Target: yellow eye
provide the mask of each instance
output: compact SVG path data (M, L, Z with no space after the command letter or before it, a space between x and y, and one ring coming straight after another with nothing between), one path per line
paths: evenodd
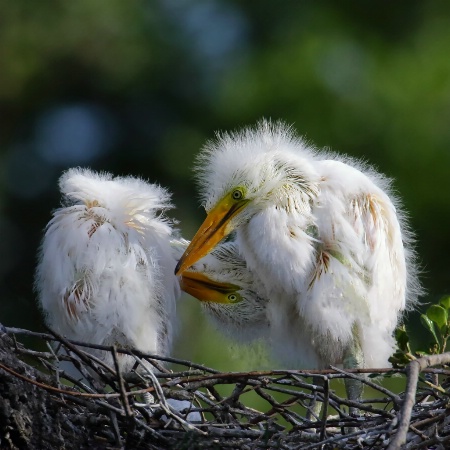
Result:
M242 199L244 195L242 190L240 189L235 189L232 193L231 195L234 201L235 200L240 200Z
M231 303L235 303L239 301L240 301L240 296L237 294L229 294L227 297L228 301Z

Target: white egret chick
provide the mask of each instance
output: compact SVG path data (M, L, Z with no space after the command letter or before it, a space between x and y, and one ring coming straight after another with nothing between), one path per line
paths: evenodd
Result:
M54 330L70 339L91 343L137 349L144 352L167 356L171 347L176 321L176 301L180 294L179 283L173 272L176 262L170 243L172 232L171 223L163 214L171 206L169 194L165 189L133 177L115 177L107 173L95 173L89 169L69 169L61 176L59 184L63 199L63 206L55 211L46 229L41 248L35 283L38 297L48 325ZM121 371L129 371L136 362L133 357L119 354ZM112 355L108 352L88 350L113 367Z
M280 349L279 355L290 368L324 368L331 364L342 364L345 368L366 367L386 367L394 345L392 334L404 310L414 304L419 290L413 253L410 249L411 239L398 201L390 190L390 182L371 168L357 161L313 148L284 125L262 121L257 127L230 134L224 133L205 146L198 159L198 181L207 216L177 266L177 273L182 273L213 249L223 238L235 230L237 245L263 296L270 300L267 306L272 343ZM359 397L361 388L348 388L350 399Z
M266 313L267 300L259 295L254 289L253 276L247 268L245 261L239 254L236 244L232 242L217 245L215 249L187 270L181 274L181 289L201 301L202 308L210 321L224 334L230 338L245 343L258 339L268 340L269 334L269 324Z
M244 259L240 255L235 241L218 244L214 250L181 274L181 289L201 301L202 308L210 321L214 324L216 328L231 339L246 343L259 339L263 341L271 352L274 360L286 363L285 354L292 354L301 351L309 361L318 361L318 355L316 351L316 344L309 334L302 328L296 330L295 340L291 339L273 339L267 312L272 308L269 300L258 291L258 286ZM294 321L299 325L299 319L295 314Z

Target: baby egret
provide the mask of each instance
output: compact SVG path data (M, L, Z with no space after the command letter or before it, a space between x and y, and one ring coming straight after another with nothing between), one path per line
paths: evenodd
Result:
M397 200L390 190L390 182L365 164L324 151L318 151L299 138L285 125L263 121L255 128L248 128L240 132L218 135L217 140L207 144L198 158L198 179L207 217L177 265L176 273L183 273L234 230L238 247L263 296L270 299L267 312L272 342L279 347L279 355L292 368L323 368L331 364L343 364L345 368L364 367L386 367L394 344L392 334L403 311L414 304L419 291L413 252L409 248L412 240ZM352 388L349 397L357 399L360 390Z
M311 360L318 361L317 347L320 343L314 341L308 333L302 328L295 330L295 339L273 339L268 318L268 312L271 306L269 300L258 291L258 286L244 259L239 254L238 247L235 242L226 242L217 246L214 250L181 274L181 289L201 301L203 309L209 319L222 333L235 340L247 343L260 338L269 348L274 359L286 363L290 363L282 355L303 352ZM298 326L300 319L294 318ZM286 345L289 349L286 353Z
M162 355L168 354L172 341L176 319L176 301L180 294L179 283L173 272L176 262L170 243L172 232L171 224L163 215L164 211L171 207L169 194L165 189L132 177L114 177L107 173L98 174L86 169L70 169L61 176L59 184L63 199L63 206L55 211L47 227L41 248L36 277L36 287L40 303L49 326L67 338L91 343L137 349L144 352ZM122 355L119 362L122 371L129 371L136 361L132 356ZM112 355L108 352L91 351L97 356L113 367Z
M247 268L245 262L238 252L237 245L231 241L217 246L213 251L183 273L181 277L181 289L201 301L202 308L208 317L219 330L230 338L246 343L261 338L268 339L269 324L266 314L267 300L259 295L254 289L253 276Z

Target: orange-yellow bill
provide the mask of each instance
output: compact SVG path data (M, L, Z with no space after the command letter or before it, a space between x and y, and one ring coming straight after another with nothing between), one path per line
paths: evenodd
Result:
M181 287L184 291L197 298L198 300L203 301L219 303L230 303L228 300L228 294L236 292L239 288L239 287L230 283L222 283L216 282L201 273L185 271L181 277Z
M196 262L206 255L226 236L232 231L229 225L231 220L247 203L247 201L242 201L238 203L232 201L229 197L224 197L207 216L205 220L195 235L190 244L180 259L175 270L176 275L182 273Z

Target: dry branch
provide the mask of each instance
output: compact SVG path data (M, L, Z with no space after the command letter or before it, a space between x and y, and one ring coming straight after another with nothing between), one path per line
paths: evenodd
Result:
M1 383L0 428L0 448L11 449L96 448L163 449L211 448L254 449L325 449L346 448L398 449L403 442L408 449L444 446L450 438L450 428L448 392L450 371L443 368L430 369L430 365L442 365L449 362L449 355L415 361L405 371L400 369L361 370L343 371L339 369L308 371L283 370L225 373L188 361L145 354L140 352L70 341L53 333L47 334L12 328L3 328L0 332L0 379ZM402 377L408 385L405 395L392 392L366 376L358 378L380 395L360 402L351 402L333 392L332 380L357 376L361 373ZM120 374L117 357L121 353L134 355L140 371ZM26 348L15 337L24 335L52 345L45 351ZM115 367L110 368L89 353L90 348L112 352ZM309 403L314 398L324 404L320 417L309 420L306 414ZM439 388L418 381L419 372L429 372L439 378ZM246 404L248 392L260 399L258 410ZM142 403L144 393L153 393L156 402L149 404ZM350 406L359 408L361 416L351 416L348 411ZM320 377L323 382L315 385L311 377ZM178 410L172 406L174 401L183 402ZM192 414L198 414L201 420L192 422ZM223 385L229 388L228 394L223 394ZM166 369L170 362L176 369ZM348 435L348 429L357 430Z

